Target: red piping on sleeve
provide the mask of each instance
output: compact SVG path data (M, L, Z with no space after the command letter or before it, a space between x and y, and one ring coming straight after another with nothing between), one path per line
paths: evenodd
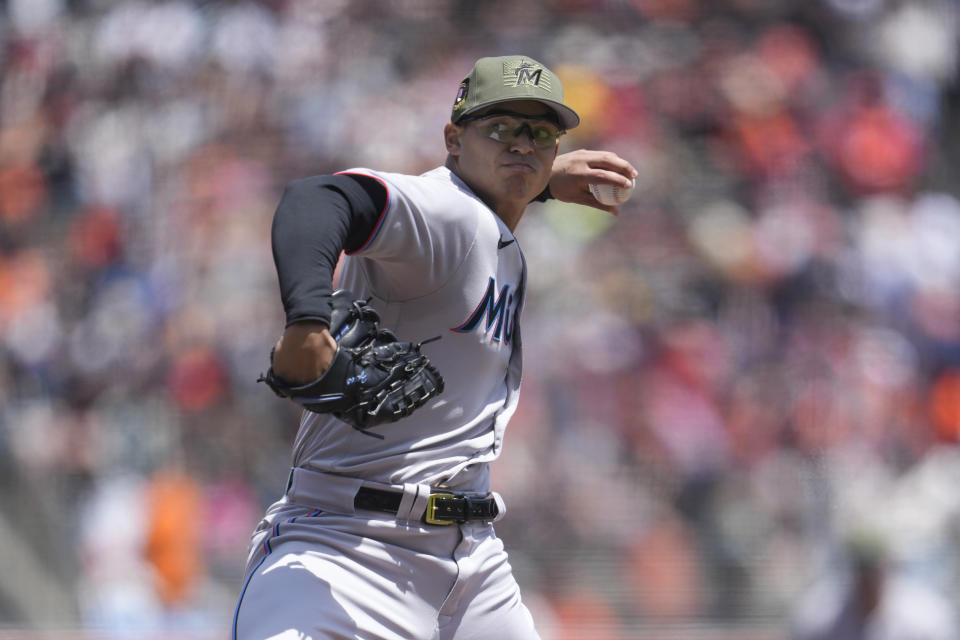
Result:
M348 255L353 255L366 249L377 235L384 221L386 212L389 207L391 195L389 186L381 179L375 176L354 172L345 172L337 172L335 175L356 175L375 179L383 185L387 192L387 200L370 235L361 247L352 252L344 252Z

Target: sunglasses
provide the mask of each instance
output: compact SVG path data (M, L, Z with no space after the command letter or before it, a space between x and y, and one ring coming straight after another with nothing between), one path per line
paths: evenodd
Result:
M560 127L550 121L519 113L498 111L477 116L467 116L461 119L458 124L463 124L473 121L481 122L480 130L485 136L505 144L509 144L526 131L537 148L546 149L554 147L564 132Z

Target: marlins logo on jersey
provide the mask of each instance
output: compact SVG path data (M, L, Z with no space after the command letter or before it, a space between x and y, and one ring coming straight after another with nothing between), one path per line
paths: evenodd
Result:
M496 281L495 277L490 277L487 288L480 302L465 322L451 330L460 333L468 333L477 329L485 318L484 333L490 333L490 339L496 342L502 341L506 344L510 344L516 322L513 312L517 307L518 297L514 292L510 284L505 284L497 294Z

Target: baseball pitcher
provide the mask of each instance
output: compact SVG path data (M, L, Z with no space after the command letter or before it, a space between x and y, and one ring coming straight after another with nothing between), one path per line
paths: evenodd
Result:
M508 421L516 408L521 376L521 321L527 273L523 253L514 231L529 202L554 197L616 213L616 208L593 199L590 184L629 189L637 171L614 153L582 150L557 156L561 135L580 124L578 115L565 104L560 78L526 55L480 58L459 87L443 135L447 156L445 164L417 177L361 168L294 181L286 187L275 214L271 240L287 324L262 379L274 392L303 406L287 487L255 530L233 626L234 639L527 640L539 638L493 524L507 513L503 498L490 490L489 464L500 454ZM340 253L346 254L336 292L331 282Z

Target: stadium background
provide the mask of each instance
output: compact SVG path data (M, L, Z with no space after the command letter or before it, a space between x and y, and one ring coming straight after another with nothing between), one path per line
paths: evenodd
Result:
M892 570L957 603L960 536L960 209L958 186L957 4L946 0L543 0L536 2L445 0L254 0L226 1L5 0L0 15L0 639L222 638L234 608L248 533L284 483L297 412L255 381L282 323L268 243L269 220L286 180L360 165L416 173L442 162L441 130L459 81L477 56L524 52L555 67L584 122L560 146L614 149L641 170L637 192L615 223L595 211L554 202L532 206L518 232L532 269L524 333L527 363L523 398L494 477L512 512L498 528L546 638L780 640L815 583L843 570L852 549L878 549Z

